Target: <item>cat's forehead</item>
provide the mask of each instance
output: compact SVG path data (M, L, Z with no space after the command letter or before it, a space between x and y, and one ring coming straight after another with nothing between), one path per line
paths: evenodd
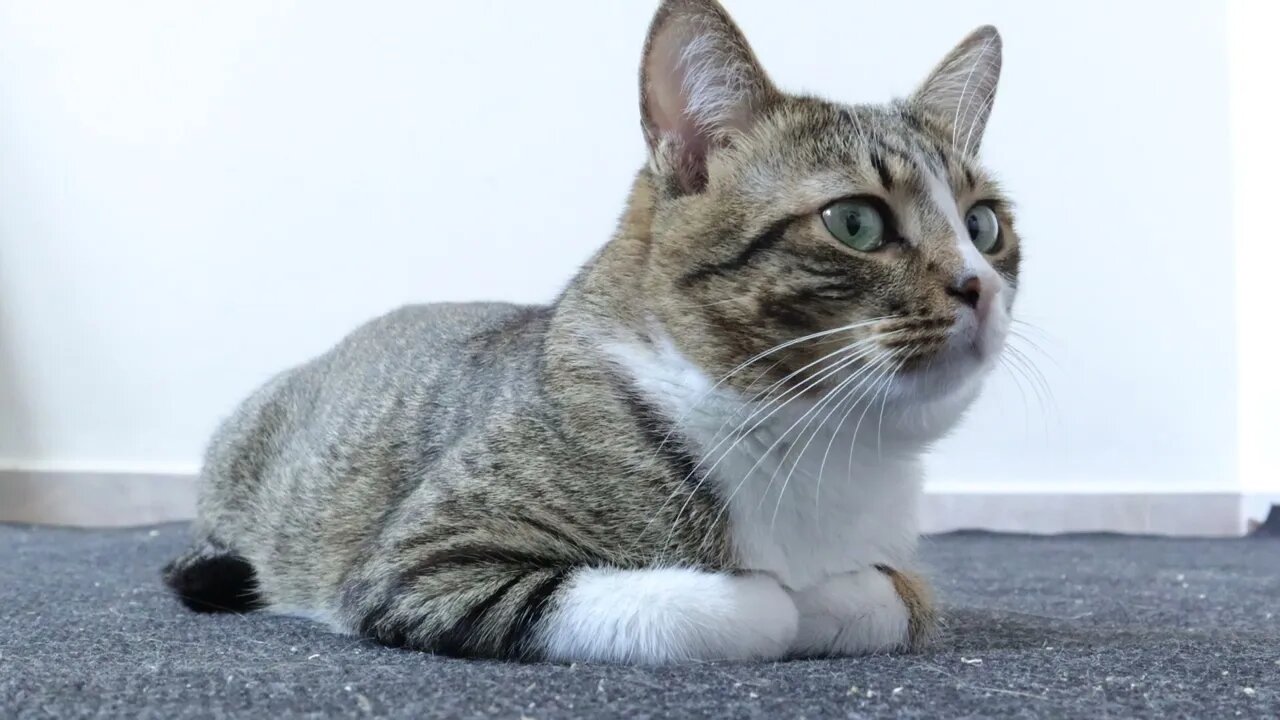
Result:
M731 159L735 188L749 202L766 203L792 213L806 212L843 196L869 194L906 202L928 197L939 180L958 198L1002 200L990 175L975 158L957 151L948 140L932 130L927 118L922 118L903 104L853 106L802 98L760 123L750 142L744 143Z

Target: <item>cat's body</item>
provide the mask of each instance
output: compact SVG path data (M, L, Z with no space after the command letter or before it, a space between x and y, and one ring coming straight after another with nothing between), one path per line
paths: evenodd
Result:
M867 652L910 647L927 639L934 618L924 584L912 574L922 451L960 418L1002 342L1018 257L1014 235L987 257L961 242L925 243L966 231L959 196L995 193L971 158L941 141L947 118L921 99L884 108L856 108L778 95L762 76L725 82L759 117L728 139L671 120L671 103L684 96L687 114L725 111L731 98L708 96L694 52L708 52L731 73L755 72L754 60L724 12L708 0L665 2L651 32L642 87L652 164L638 175L617 234L550 307L448 303L404 308L363 326L327 354L278 376L244 403L216 434L205 462L195 548L168 568L167 581L192 607L203 610L263 608L308 616L390 644L468 656L643 662ZM914 237L868 261L819 233L809 213L834 199L860 195L868 182L878 182L896 211L894 232ZM996 43L993 30L953 52L952 64ZM980 54L978 86L989 101L995 86ZM982 106L963 113L970 136L986 119ZM660 73L685 75L673 100Z

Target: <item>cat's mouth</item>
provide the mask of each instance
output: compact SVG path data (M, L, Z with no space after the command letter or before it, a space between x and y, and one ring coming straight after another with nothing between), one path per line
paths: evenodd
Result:
M974 327L958 326L948 342L948 346L944 352L949 352L958 356L962 360L969 359L981 361L991 355L996 340L990 336L981 325Z
M880 346L890 355L889 363L897 365L902 372L921 371L937 364L980 362L998 354L1003 344L1003 333L989 322L980 321L971 314L962 314L957 317L937 316L915 318L897 323L881 332Z
M981 319L970 313L962 313L958 317L917 319L886 332L887 337L880 344L893 355L893 383L900 397L926 401L970 390L974 380L981 378L992 367L1003 350L1007 333L1008 319L1001 314Z

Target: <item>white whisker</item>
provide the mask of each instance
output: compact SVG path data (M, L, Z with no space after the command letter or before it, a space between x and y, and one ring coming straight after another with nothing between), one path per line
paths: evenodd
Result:
M720 510L716 514L711 523L713 527L724 513L731 505L732 501L765 459L769 457L780 441L786 437L789 433L807 414L778 436L780 437L761 453L756 461L746 472L742 473L733 490L721 504ZM726 451L722 453L716 464L725 459L737 444L751 435L751 434L761 423L757 423L750 431L741 434L738 440ZM708 534L699 546L702 547L710 536L710 530ZM783 408L779 407L769 414L771 416ZM869 365L874 366L879 362L878 358ZM762 502L767 493L767 487L762 496ZM866 357L870 352L864 352L861 357ZM840 368L836 368L833 372L838 372ZM883 335L876 339L883 339ZM768 419L768 415L762 422ZM892 333L885 333L886 336Z
M818 415L823 407L840 394L847 385L858 380L866 375L868 370L875 367L879 360L878 356L840 382L815 403L799 420L804 420L806 416L810 416L797 434L797 442L789 445L777 464L773 474L770 479L769 485L770 489L777 474L785 464L792 451L799 445L799 440L818 419ZM784 488L798 464L799 459L807 449L807 442L797 456L797 462L792 464L792 468L784 481ZM830 412L826 417L819 423L810 437L810 441L822 427L826 419L830 417Z
M771 386L777 386L807 369L834 357L838 358L819 370L796 387L785 390L780 398L769 401L753 412L711 448L703 453L693 469L684 478L658 512L665 506L679 489L687 484L717 450L732 439L732 443L701 476L694 488L676 514L668 539L695 495L719 465L741 441L750 436L759 426L808 390L866 355L860 348L884 338L892 332L865 339L827 354L796 371ZM741 428L767 410L767 414L743 433ZM724 421L715 436L719 437L730 420L735 417L736 413ZM751 407L750 402L742 407Z
M906 364L906 357L897 363L889 373L884 384L884 390L880 406L879 416L877 426L877 456L882 458L882 434L884 414L889 395L889 391L892 386L892 382L898 371ZM907 350L906 356L909 357L917 346L913 346Z
M1030 440L1030 423L1031 413L1025 389L1018 375L1014 372L1008 359L1002 353L998 359L1001 367L1007 372L1017 388L1021 401L1023 409L1024 425L1024 437Z
M817 425L797 455L785 477L777 499L771 521L771 529L775 526L777 515L780 509L783 497L790 482L791 478L804 456L813 440L834 414L844 400L861 386L861 380L847 395L840 398L840 402L836 402L827 414ZM838 395L844 387L858 379L859 375L877 364L874 362L865 366L838 385L824 397L822 402L816 404L812 411L814 415L799 432L800 437L817 418L817 412L821 410L822 406ZM761 503L764 497L772 486L778 470L785 464L786 459L795 445L792 445L784 454L777 466L762 497ZM820 469L817 482L821 482L822 469Z
M846 400L852 398L852 402L848 403L848 408L841 417L824 451L823 458L820 464L815 491L815 507L820 507L821 486L823 481L828 456L836 440L839 436L839 431L848 418L857 407L859 402L865 397L875 382L873 373L869 373L859 384L848 393ZM894 353L890 352L877 359L875 366L877 370L892 359ZM860 389L863 391L856 398L852 396Z
M822 381L861 359L874 350L854 352L852 356L847 355L857 349L856 345L848 348L844 348L830 355L846 355L820 370L797 387L786 390L781 397L768 403L755 411L741 422L729 433L707 452L690 473L684 478L683 482L688 482L708 458L727 442L733 439L732 443L702 475L695 489L699 488L736 446L777 413L810 389L819 385ZM748 429L744 431L742 427L767 410L767 414ZM683 506L677 514L677 521L683 511ZM727 421L721 426L722 430Z
M715 384L694 401L693 405L672 424L672 428L664 438L658 449L662 448L675 430L680 427L690 414L696 409L718 388L737 373L758 361L775 353L803 342L832 335L836 333L851 331L893 318L892 315L866 320L832 329L817 332L787 341L755 355L740 364L721 377Z
M850 445L848 461L848 469L852 470L857 437L862 423L865 418L868 411L874 404L874 399L879 390L879 385L882 383L881 378L888 378L888 372L881 372L874 386L875 392L871 397L872 399L863 410L855 426L853 434L850 441Z

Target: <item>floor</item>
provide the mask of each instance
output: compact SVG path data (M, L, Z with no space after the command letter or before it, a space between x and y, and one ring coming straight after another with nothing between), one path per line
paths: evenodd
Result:
M0 525L0 717L314 717L343 715L417 718L778 717L1276 717L1280 710L1280 539L1190 540L1104 536L1031 537L976 534L941 535L925 541L925 553L946 606L946 633L936 647L921 655L760 664L705 664L663 669L509 664L447 660L335 636L305 621L265 616L196 616L182 611L159 587L156 570L185 542L185 525L92 531Z

